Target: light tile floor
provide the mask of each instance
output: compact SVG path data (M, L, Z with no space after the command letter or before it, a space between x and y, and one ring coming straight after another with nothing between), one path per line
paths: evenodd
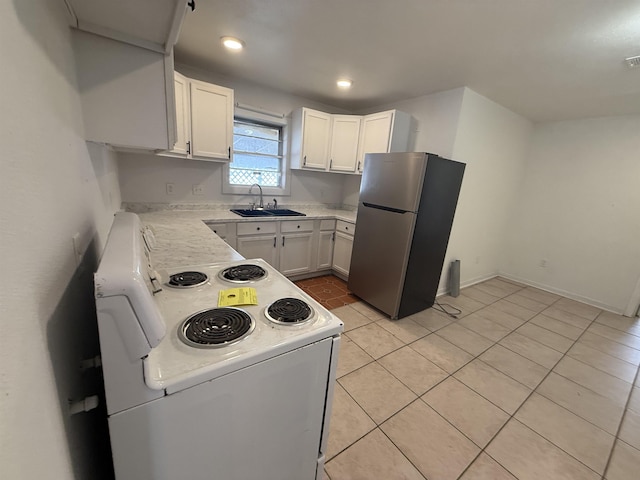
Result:
M498 278L464 289L459 297L440 297L437 301L463 310L456 320L433 308L394 322L361 301L331 310L346 323L339 360L325 471L327 480L409 479L413 480L590 479L625 480L640 478L640 384L637 373L640 362L640 320L623 317L547 292Z

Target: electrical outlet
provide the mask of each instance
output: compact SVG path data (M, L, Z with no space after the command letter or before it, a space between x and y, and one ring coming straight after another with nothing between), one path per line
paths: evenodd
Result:
M546 268L548 263L548 260L546 259L541 259L539 263L539 266L542 268Z
M193 185L192 186L192 194L195 195L204 195L204 186L201 184L195 184Z
M174 194L174 183L166 183L166 192L169 196L170 195Z

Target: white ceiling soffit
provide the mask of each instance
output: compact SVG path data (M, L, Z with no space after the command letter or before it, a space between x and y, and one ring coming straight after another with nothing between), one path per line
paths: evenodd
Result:
M624 59L640 54L640 0L220 0L197 0L196 11L187 15L176 50L177 61L355 111L458 87L466 86L506 107L535 121L640 113L640 69L628 69ZM233 54L225 51L218 39L226 34L246 41L245 51ZM348 91L337 89L336 80L342 76L353 79L354 86Z

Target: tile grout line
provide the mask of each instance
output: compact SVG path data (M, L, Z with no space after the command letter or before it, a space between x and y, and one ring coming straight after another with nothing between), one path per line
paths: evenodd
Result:
M468 469L483 452L495 461L516 478L518 477L510 471L495 458L489 454L486 450L505 427L512 419L519 422L534 433L550 443L576 461L591 471L598 475L603 479L608 463L603 471L603 474L600 474L559 446L527 425L519 421L515 416L525 403L530 399L533 394L537 392L538 387L546 380L551 373L556 373L552 371L562 360L566 356L566 352L554 365L541 380L538 384L524 400L503 425L494 435L481 451L467 467L458 478L459 480ZM591 424L601 429L584 418L543 395L538 393L546 399ZM597 316L589 324L579 337L575 340L569 349L573 347L587 330L595 321ZM614 443L609 452L609 457L611 456L615 443L615 436Z
M488 339L494 343L489 347L481 352L477 355L472 357L472 359L466 362L453 372L451 373L445 370L448 374L448 376L444 378L439 382L431 387L423 394L419 396L408 404L396 412L379 425L376 426L402 454L418 471L422 476L422 472L418 468L405 454L399 446L395 444L391 438L382 430L381 425L387 421L394 416L398 414L404 410L417 401L422 401L426 406L432 410L439 416L448 424L452 426L456 431L469 440L472 444L476 446L480 449L477 455L473 459L461 473L459 478L464 474L469 467L484 451L486 447L481 447L477 444L463 432L454 425L445 417L436 410L424 400L421 398L427 393L440 384L450 378L453 378L460 381L454 377L455 372L456 373L470 363L479 358L480 354L481 355L494 346L499 342ZM504 410L495 404L478 392L477 392L472 388L462 382L461 383L477 394L482 398L499 409L504 412ZM432 334L434 334L441 329L445 328L451 324L456 322L460 318L456 318L448 324L438 328L438 329L431 331L431 333L422 338L424 338ZM457 348L470 354L470 352L466 352L465 350L461 348L444 338L438 335L438 337ZM488 445L502 429L505 426L503 425L487 444ZM509 417L505 424L511 419L511 415L507 412L505 412ZM389 372L395 378L402 383L401 380L396 377L393 373ZM421 339L416 339L413 344ZM475 311L478 311L486 307L482 307L482 308ZM469 315L475 312L469 312ZM412 344L408 344L405 346L409 346ZM375 359L374 361L376 362L379 360ZM511 333L513 332L508 333L505 337ZM476 332L471 331L475 334ZM392 351L388 354L393 353ZM535 390L534 388L531 393ZM506 472L508 470L505 468ZM518 380L513 379L514 381ZM381 365L383 368L385 367ZM440 367L436 364L440 368Z
M615 448L617 441L620 441L626 443L624 440L619 437L623 425L629 409L629 405L633 394L635 383L640 376L640 365L636 369L636 374L626 401L622 416L619 422L618 427L614 436L614 441L613 445L611 449L603 472L602 479L605 479L608 470L613 456L613 452Z
M362 436L348 446L343 449L332 457L332 460L351 446L369 434L373 431L377 429L381 431L389 441L391 441L394 446L396 446L401 453L418 471L422 476L422 472L415 466L411 460L407 458L403 451L391 440L381 428L381 425L388 421L389 419L398 414L411 405L417 400L420 400L427 406L435 412L457 431L461 434L480 449L479 453L474 458L467 466L461 475L463 475L468 469L484 451L486 454L486 449L492 442L508 422L512 419L531 396L550 374L553 370L557 366L559 362L563 360L565 356L569 356L567 352L573 347L597 319L599 315L589 323L587 327L585 327L578 337L574 340L559 333L536 324L530 321L537 316L543 313L544 310L538 312L528 309L528 308L513 302L509 302L533 313L533 314L528 320L524 320L522 324L514 329L509 329L511 328L496 322L486 318L486 320L490 321L500 326L511 330L497 340L492 339L487 337L480 333L470 329L461 324L462 327L474 334L478 335L492 343L489 347L485 349L481 352L476 355L470 354L474 356L467 362L466 362L454 371L450 373L444 370L448 375L436 383L430 386L427 391L420 395L417 394L407 385L394 374L386 368L378 361L389 355L406 346L409 346L411 349L411 345L426 337L443 329L455 322L467 316L489 307L495 303L505 299L505 297L499 298L494 302L487 304L478 300L468 297L478 303L480 303L484 305L476 310L472 311L460 318L455 318L446 325L433 329L425 326L418 322L413 321L419 325L426 329L429 333L410 342L406 342L395 335L392 332L386 331L396 338L397 338L404 344L397 349L395 349L376 359L376 358L364 365L342 376L344 377L349 374L359 370L372 363L375 362L394 378L404 386L410 390L417 398L411 401L410 403L391 415L379 424L373 420L360 404L356 401L346 389L340 384L342 388L346 391L349 396L365 413L372 421L376 426L372 429L368 431ZM454 425L450 423L447 419L436 410L427 403L422 397L434 388L435 388L443 382L452 377L460 370L473 361L477 359L483 361L479 357L483 354L488 350L492 348L496 345L499 345L513 353L527 360L531 361L531 360L518 353L513 351L507 347L498 343L512 333L516 331L525 324L530 322L539 327L550 332L572 341L571 346L564 352L553 349L553 347L549 347L535 339L533 339L521 333L519 334L523 335L529 339L549 348L563 355L560 358L548 371L541 381L537 383L536 387L534 387L526 398L512 414L505 412L509 417L503 426L496 432L488 443L482 448L474 442L465 433L460 430ZM538 435L555 446L557 448L565 453L570 457L574 459L589 469L593 471L591 468L583 464L582 462L563 450L545 437L536 432L535 430L531 429L536 435ZM363 314L354 308L357 312L366 317L370 321L367 325L378 322L385 319L384 317L379 319L373 319ZM519 381L511 376L500 371L490 365L488 366L496 370L511 379L523 385L528 388L531 388L527 385L523 384ZM562 323L575 328L582 328L577 326L559 319L549 317ZM465 383L465 387L466 386L476 393L481 397L493 405L495 405L494 403L484 397L483 395L469 387ZM438 335L439 338L457 348L462 348L457 345L451 342L445 338ZM564 297L560 297L550 304L547 305L542 302L537 302L545 304L545 310L550 307L559 300ZM525 289L526 287L522 287L518 290L508 294L506 296L512 295ZM588 366L591 366L572 357L569 357L575 360ZM610 374L607 372L601 371L615 378L618 378ZM580 416L568 410L572 414L577 416L582 419ZM565 408L553 401L551 402L563 408ZM627 399L627 406L628 406L630 395ZM443 370L439 365L435 364L434 365ZM547 369L547 366L541 365L543 368ZM512 315L507 312L504 312L506 315ZM517 317L513 317L518 320L523 320ZM613 446L610 452L610 457L613 450ZM354 342L357 346L362 349L355 341ZM632 384L631 392L633 392L633 382ZM496 407L503 411L501 408L496 405ZM528 426L523 424L525 427L530 429ZM618 429L618 431L621 427L621 422ZM494 459L497 463L501 465L498 461ZM584 420L591 424L592 423L584 419ZM538 301L534 299L530 299L533 301ZM472 352L467 352L463 349L460 349L468 353ZM600 428L596 424L595 427ZM565 311L564 308L560 310ZM362 350L367 353L365 349ZM625 360L619 359L623 362ZM570 378L568 380L573 382ZM571 311L566 313L572 313ZM358 327L352 330L356 330ZM606 352L600 352L606 354ZM625 414L626 412L626 406L625 408ZM427 358L428 361L432 362ZM623 331L622 333L627 333ZM637 377L638 372L636 372ZM599 395L596 391L595 393ZM618 438L616 434L616 439ZM420 353L416 351L416 353ZM619 379L623 381L625 380ZM434 310L438 311L437 309ZM623 417L624 419L624 412ZM504 470L508 471L507 469ZM608 462L607 465L608 468Z
M397 349L395 349L388 353L377 359L374 358L372 362L367 363L367 364L360 367L347 374L343 375L343 377L349 374L359 370L371 364L372 363L376 363L391 375L391 376L416 395L416 398L400 409L387 418L379 424L372 418L369 415L360 403L357 402L357 401L345 387L341 383L340 385L347 393L352 399L364 412L373 422L376 426L375 428L369 431L345 448L332 457L331 461L338 456L338 455L346 450L354 444L376 429L379 429L382 434L392 443L409 463L414 466L419 473L426 479L418 467L411 461L397 444L382 430L381 425L387 421L394 416L398 414L404 410L417 401L421 401L428 407L441 417L449 424L475 445L477 445L465 434L458 429L453 425L445 418L438 412L425 402L421 397L422 396L427 393L441 383L447 380L449 378L454 376L452 375L472 361L478 357L474 357L470 360L457 369L452 373L450 373L443 369L441 367L434 363L437 367L449 374L444 378L435 384L431 386L428 390L421 395L416 394L403 382L395 375L387 369L380 362L379 364L379 359L391 354L397 351L402 348L409 346L417 341L430 335L443 328L445 328L456 320L458 320L457 318L448 324L441 327L435 330L431 330L425 327L430 333L413 341L414 342L407 343ZM438 337L443 339L443 340L457 348L461 348L450 342L442 337ZM360 347L352 338L351 342L352 341L367 353L362 347ZM367 325L363 325L352 330L354 330L363 327ZM368 324L373 323L377 322L377 320L374 320ZM390 332L388 332L396 338L399 338ZM431 361L425 357L422 357L429 361ZM489 348L493 348L492 344ZM487 349L480 353L481 354L488 349ZM417 350L416 353L421 354ZM340 379L336 379L337 382ZM385 318L379 319L381 320Z

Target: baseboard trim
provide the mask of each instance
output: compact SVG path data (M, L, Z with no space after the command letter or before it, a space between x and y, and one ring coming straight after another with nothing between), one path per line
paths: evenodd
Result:
M509 274L500 271L497 275L509 280L511 280L530 286L574 300L620 315L624 315L623 310L591 298L558 288L532 281Z

